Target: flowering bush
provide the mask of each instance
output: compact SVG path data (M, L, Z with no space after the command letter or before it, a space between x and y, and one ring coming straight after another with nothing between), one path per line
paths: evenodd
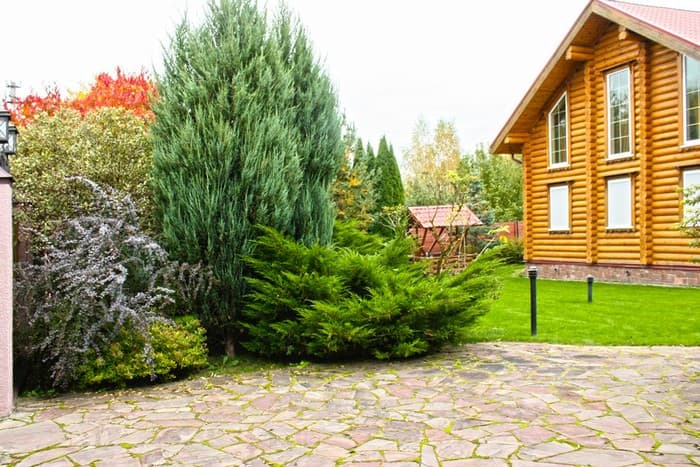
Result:
M37 235L43 241L42 254L34 264L20 265L17 272L16 291L17 314L26 317L31 330L31 349L49 364L51 385L66 387L76 382L83 368L91 358L99 358L122 337L125 330L138 336L141 357L155 378L156 370L151 332L155 323L172 323L161 314L173 301L173 290L164 286L164 279L171 264L164 249L140 230L135 206L128 196L121 198L111 189L104 189L87 179L74 177L90 189L93 197L91 205L79 216L65 221L49 236Z

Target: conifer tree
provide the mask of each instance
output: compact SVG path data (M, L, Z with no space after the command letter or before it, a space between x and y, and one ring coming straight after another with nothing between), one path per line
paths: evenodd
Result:
M346 157L344 157L337 174L333 189L334 202L336 207L338 220L347 221L356 221L361 228L367 228L371 221L371 216L374 210L376 196L372 174L367 171L367 161L365 157L364 148L361 139L355 137L353 128L345 136ZM352 154L352 163L349 159Z
M327 77L313 61L310 48L300 28L292 25L288 12L284 10L271 28L253 0L221 0L210 2L206 19L200 27L190 27L185 21L178 27L166 54L163 73L158 78L159 98L154 105L155 121L152 127L154 154L153 176L157 217L161 224L163 238L172 256L180 260L211 265L220 285L210 299L210 310L203 320L211 334L224 331L226 354L233 355L237 317L245 295L245 256L253 254L257 224L273 227L307 243L330 241L333 216L329 190L339 162L340 132L334 95Z
M291 229L292 236L306 245L317 243L327 244L331 241L335 216L331 191L331 187L343 156L343 144L341 134L341 119L337 109L337 99L330 80L314 57L311 45L304 30L297 21L292 19L290 12L283 7L279 13L273 26L273 36L280 48L284 65L288 68L292 81L292 98L291 129L296 132L297 150L302 174L298 197L294 207Z
M367 162L365 149L364 148L363 143L361 138L357 138L357 139L352 149L353 155L353 168L361 166L366 166Z
M398 165L392 149L386 141L386 137L382 137L379 146L375 162L377 172L377 209L380 210L386 207L396 206L404 204L404 190Z
M368 142L365 152L366 167L368 172L375 172L375 163L376 161L375 154L370 142Z

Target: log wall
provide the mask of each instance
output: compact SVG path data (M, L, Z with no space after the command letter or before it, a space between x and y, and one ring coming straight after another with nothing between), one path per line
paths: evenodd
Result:
M592 59L579 63L573 73L555 91L533 126L523 149L526 246L525 253L527 261L557 261L592 264L681 265L687 266L700 256L700 251L689 246L689 239L676 229L682 217L681 194L683 168L700 164L700 146L683 147L682 86L682 55L630 32L620 35L618 26L611 23L596 43ZM632 156L624 159L607 160L606 74L625 67L630 69L632 113ZM632 229L621 231L607 230L607 179L618 176L631 176L633 197ZM548 151L548 114L563 92L567 92L569 167L550 169ZM570 230L566 232L549 232L549 186L568 183L570 199Z

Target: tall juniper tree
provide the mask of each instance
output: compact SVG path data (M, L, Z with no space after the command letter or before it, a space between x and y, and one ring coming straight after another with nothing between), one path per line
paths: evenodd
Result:
M325 244L329 243L332 237L334 218L333 200L330 189L343 156L343 144L341 134L341 119L337 109L337 100L329 78L314 57L310 42L300 24L294 20L288 10L282 7L273 25L274 36L280 48L284 64L291 73L292 83L292 102L291 125L297 139L297 154L301 164L302 178L292 220L291 233L298 240L307 245L319 242Z
M220 285L211 298L209 312L202 317L210 332L224 332L226 354L233 355L236 323L245 295L245 256L253 254L257 224L273 227L307 243L330 241L333 214L329 191L331 181L339 163L341 143L336 99L327 77L317 65L302 29L293 25L288 11L282 11L272 27L253 0L210 1L205 22L194 28L183 21L177 29L165 57L164 70L158 78L159 99L154 104L155 121L152 127L154 150L153 174L157 217L161 223L163 239L172 255L181 260L211 265Z

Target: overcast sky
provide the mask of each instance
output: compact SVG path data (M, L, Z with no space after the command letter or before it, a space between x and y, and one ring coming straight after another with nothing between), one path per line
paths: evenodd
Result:
M471 152L480 142L488 146L586 5L588 0L289 0L288 4L299 16L336 87L341 108L355 125L359 136L376 146L380 137L385 134L399 157L410 143L412 132L418 119L423 116L433 127L439 118L451 121L456 125L463 152ZM0 87L10 80L21 82L20 96L30 92L42 92L46 86L56 83L63 89L76 90L91 83L96 74L105 71L113 73L117 66L128 72L159 70L162 62L162 49L186 10L193 23L202 18L207 0L3 0L0 9L5 46L0 69ZM700 10L700 0L637 0L637 2Z

